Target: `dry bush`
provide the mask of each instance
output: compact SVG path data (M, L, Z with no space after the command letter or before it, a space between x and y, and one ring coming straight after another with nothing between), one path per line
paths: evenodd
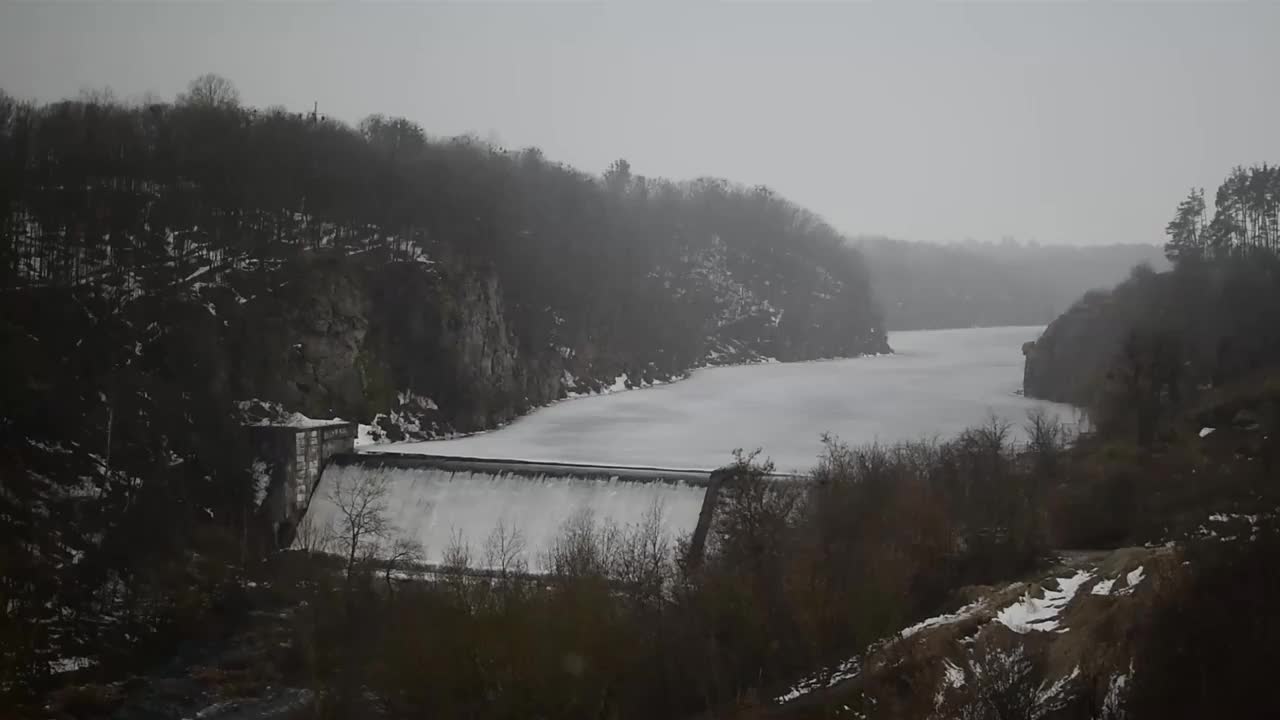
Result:
M1071 435L1066 425L1055 415L1051 415L1041 407L1028 412L1024 430L1027 437L1026 445L1027 453L1030 457L1033 471L1040 482L1052 481L1058 477L1071 439Z

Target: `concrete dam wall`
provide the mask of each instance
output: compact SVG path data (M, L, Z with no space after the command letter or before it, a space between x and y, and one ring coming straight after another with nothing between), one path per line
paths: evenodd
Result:
M508 533L518 530L524 541L523 561L533 573L545 569L544 560L566 523L582 512L590 512L598 523L612 523L622 530L639 526L656 507L661 514L663 531L673 543L678 537L695 535L712 480L712 472L653 468L634 468L442 457L413 454L337 454L326 466L306 512L312 524L334 522L338 513L331 496L332 489L378 472L389 481L388 513L394 532L422 543L428 564L443 564L449 545L460 541L469 547L473 567L486 569L485 546L500 526ZM710 511L705 516L704 525L710 521Z

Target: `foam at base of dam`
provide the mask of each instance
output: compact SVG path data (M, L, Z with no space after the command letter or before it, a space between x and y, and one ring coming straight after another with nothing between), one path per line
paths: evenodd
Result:
M324 472L306 515L314 526L337 522L340 514L331 497L336 487L348 486L375 473L385 474L390 486L385 507L394 532L422 543L427 564L443 564L448 547L458 539L469 547L473 568L486 568L485 545L500 525L509 533L517 529L523 537L524 549L521 558L532 572L544 570L546 557L565 525L575 515L589 509L597 523L612 523L622 529L638 527L656 505L661 511L663 529L671 541L694 532L706 491L706 474L645 469L599 468L527 464L512 470L493 462L469 463L451 460L430 464L382 464L357 460L330 464Z

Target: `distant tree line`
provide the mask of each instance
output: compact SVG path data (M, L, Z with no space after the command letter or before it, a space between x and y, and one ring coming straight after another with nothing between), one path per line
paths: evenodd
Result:
M1127 270L1138 264L1162 265L1164 261L1158 245L1132 244L1066 246L1016 242L1011 239L998 243L969 242L942 244L903 241L879 237L861 237L853 240L867 258L874 294L882 306L888 330L906 330L1009 325L1044 325L1088 290L1110 287L1124 279Z

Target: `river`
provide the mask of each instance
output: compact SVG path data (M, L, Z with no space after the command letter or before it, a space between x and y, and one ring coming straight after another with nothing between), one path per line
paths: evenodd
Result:
M889 340L895 354L838 360L739 366L697 370L686 380L656 387L563 401L536 411L500 429L458 439L381 445L366 450L476 457L680 468L712 468L728 463L735 448L761 448L781 472L811 468L821 449L820 435L826 431L853 445L950 436L995 414L1011 422L1019 432L1029 410L1040 406L1071 422L1076 416L1070 407L1021 397L1022 343L1038 338L1041 327L1005 327L892 333Z

